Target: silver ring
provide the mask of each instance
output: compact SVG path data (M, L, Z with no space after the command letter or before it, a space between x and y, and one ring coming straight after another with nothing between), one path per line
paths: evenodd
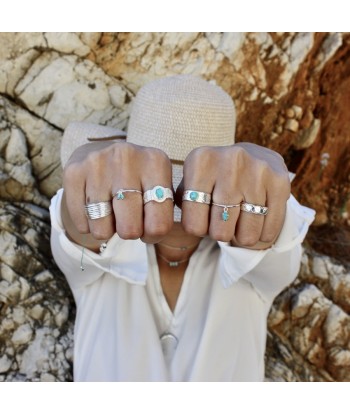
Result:
M143 193L139 190L133 189L119 189L118 191L113 194L112 195L113 199L115 197L118 199L116 200L121 200L125 199L125 197L124 193L131 192L135 193L139 193L141 194Z
M223 211L221 215L222 220L226 222L229 218L229 214L228 210L229 208L238 207L242 205L240 204L234 204L230 205L218 204L213 202L212 205L220 207L224 208L223 209Z
M156 201L154 202L160 203L164 202L167 198L173 200L173 193L171 189L170 188L166 188L158 185L149 190L145 191L143 195L143 203L145 204L151 201Z
M254 214L259 215L267 215L268 211L268 207L252 204L253 203L242 202L240 206L240 210L245 212Z
M110 201L103 201L105 202L100 202L92 203L85 205L85 212L87 217L92 220L99 219L107 216L111 214L112 212L112 205Z
M199 203L203 203L209 205L211 201L211 194L204 192L193 190L185 190L183 194L182 200L185 201L195 202Z

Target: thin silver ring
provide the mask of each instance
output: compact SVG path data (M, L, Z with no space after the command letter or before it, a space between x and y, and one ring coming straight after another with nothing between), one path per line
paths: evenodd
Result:
M158 185L144 192L143 197L143 203L145 204L151 201L154 201L158 203L162 203L167 199L175 200L173 198L173 193L171 189L163 187L163 186Z
M113 211L111 201L104 201L102 202L90 203L86 205L84 207L86 215L89 219L94 220L102 218L110 215Z
M127 192L134 193L138 193L142 194L142 191L134 189L120 189L113 194L112 195L113 199L115 197L118 199L116 200L121 200L125 199L125 197L124 193L129 193Z
M241 206L240 202L239 204L235 204L229 205L214 203L213 201L212 205L216 206L221 207L223 208L223 212L221 213L221 217L224 222L228 221L230 215L229 214L228 209L230 208L239 207Z
M229 205L230 204L224 205L226 204L218 204L213 202L212 205L224 208L230 208L237 207L241 206L241 203Z
M245 212L250 213L257 215L263 215L263 216L267 215L268 211L268 207L254 204L246 202L242 202L240 206L240 210Z
M195 190L185 190L183 194L182 200L184 201L188 201L192 202L201 203L205 204L210 205L211 199L211 194L209 193L199 191Z

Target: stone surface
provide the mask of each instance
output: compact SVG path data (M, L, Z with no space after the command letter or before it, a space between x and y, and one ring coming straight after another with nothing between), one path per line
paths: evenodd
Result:
M49 380L63 381L72 379L72 336L74 313L74 303L65 279L56 268L51 256L49 246L50 227L48 213L45 209L23 203L15 205L0 201L0 349L0 372L6 381L30 380L28 381Z
M348 114L350 91L350 33L223 33L219 32L167 33L96 33L0 33L0 380L24 380L57 381L71 380L73 302L63 278L53 263L48 243L49 231L47 212L50 199L61 185L62 175L59 150L63 130L71 120L85 120L125 129L133 96L145 82L162 76L183 73L200 75L220 85L234 98L237 111L237 141L249 141L270 147L283 155L290 171L298 173L292 185L294 194L304 203L317 211L315 225L309 234L301 273L295 283L278 298L270 315L267 360L267 379L272 380L303 381L328 380L349 380L348 320L350 309L350 276L348 272L350 231L350 118Z
M343 266L328 257L316 255L311 251L304 254L303 264L298 278L293 285L277 298L269 317L269 328L270 332L266 362L268 379L284 381L350 381L350 294L349 289L350 267Z

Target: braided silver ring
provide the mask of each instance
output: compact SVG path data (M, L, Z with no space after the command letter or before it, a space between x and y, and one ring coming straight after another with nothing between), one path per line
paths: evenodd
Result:
M171 189L170 188L166 188L158 185L144 192L143 197L143 203L145 204L151 201L156 201L154 202L160 203L164 202L167 198L173 200L173 193Z
M251 204L253 203L242 202L240 205L240 210L245 212L254 214L259 215L267 215L268 211L268 207L263 206L259 205Z
M92 220L99 219L107 216L111 214L113 210L112 205L110 201L105 201L103 202L90 203L86 205L85 205L84 209L87 217Z
M188 201L192 202L201 203L209 205L211 201L211 194L204 192L193 190L185 190L183 194L182 200L184 201Z

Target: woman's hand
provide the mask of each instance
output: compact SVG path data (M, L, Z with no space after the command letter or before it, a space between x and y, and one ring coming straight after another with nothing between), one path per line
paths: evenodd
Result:
M125 198L121 201L114 197L112 201L113 207L113 214L103 218L91 220L87 218L84 208L85 204L112 200L112 196L120 189L133 189L143 192L152 188L157 185L172 189L171 163L165 153L158 149L148 148L127 143L98 142L87 144L78 148L73 154L65 167L63 177L64 197L62 207L62 218L65 228L71 239L92 249L97 250L102 240L107 240L117 233L122 239L135 239L140 238L149 243L155 243L162 239L170 230L173 224L173 201L168 199L161 203L151 202L144 205L142 194L135 192L128 192L124 193ZM92 234L85 237L81 234Z
M198 236L209 234L212 239L219 241L230 242L234 245L256 249L264 249L272 245L279 235L284 222L286 202L290 194L290 183L287 169L281 156L272 150L250 143L240 143L227 147L205 147L194 149L185 160L183 185L178 188L177 198L181 197L182 190L195 190L210 193L212 197L212 202L223 205L231 205L238 204L243 201L257 205L268 207L268 212L266 216L244 212L238 207L228 208L229 217L227 221L222 219L223 207L196 203L186 201L182 202L182 223L184 228L188 233Z

